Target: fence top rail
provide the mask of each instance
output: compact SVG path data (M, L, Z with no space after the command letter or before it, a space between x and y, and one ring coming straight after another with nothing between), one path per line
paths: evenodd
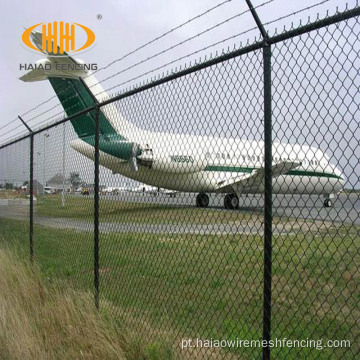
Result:
M87 108L73 115L47 125L30 133L0 145L0 150L42 132L67 122L89 112L125 98L147 90L176 79L204 69L234 58L260 49L268 45L272 45L313 31L360 15L360 5L354 8L299 27L298 28L286 31L281 34L275 35L233 51L195 65L181 71L169 75L124 92L102 102Z

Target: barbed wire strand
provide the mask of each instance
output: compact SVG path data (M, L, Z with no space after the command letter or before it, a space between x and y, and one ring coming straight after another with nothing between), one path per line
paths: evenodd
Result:
M153 72L161 69L183 59L208 49L221 43L237 37L243 34L251 31L256 29L258 27L254 27L245 31L222 40L212 44L194 52L178 58L161 66L157 67L138 76L134 77L115 86L108 88L103 91L104 92L111 90L140 78ZM301 9L267 22L263 25L268 25L274 23L278 21L295 15L321 5L329 1L330 0L324 0L317 3ZM54 115L35 125L38 126L46 122L50 119L58 116L64 112L62 111ZM52 110L61 105L57 103L57 105L50 109L35 117L38 117ZM14 119L13 121L5 125L0 128L0 130L4 128L13 123L12 122L18 119ZM222 22L224 23L240 15L238 14ZM271 0L267 2L260 5L256 7L259 7L267 4L275 0ZM19 125L19 126L9 131L8 133L13 131L21 127L23 125ZM38 107L49 101L50 99L38 105ZM12 136L3 141L6 141L13 138ZM33 110L37 108L29 110L26 114ZM232 0L227 1L220 4L223 4ZM191 38L198 37L196 35ZM119 61L121 59L115 59ZM116 77L116 74L112 75ZM203 33L208 31L205 30ZM112 62L115 63L116 61Z
M201 36L206 33L244 14L250 11L246 10L227 19L191 37L186 39L183 41L172 46L153 55L152 56L142 60L140 62L136 63L121 71L110 76L103 80L98 81L99 85L106 81L137 66L144 63L169 51L187 42L192 40L197 37ZM62 104L56 104L56 105L33 117L28 120L29 123L41 116L48 111L50 111L57 107L58 107ZM53 96L50 100L57 97L63 93L64 93L71 87L68 87L58 94ZM263 6L274 1L275 0L270 0L262 4L258 5L258 7ZM98 84L94 84L88 88L91 89ZM66 99L69 100L75 96ZM88 76L95 75L93 73ZM100 94L104 92L98 93ZM36 107L37 108L40 106Z
M16 118L14 119L8 123L4 125L1 127L0 126L0 131L8 126L13 124L14 122L18 120L18 118Z
M245 14L246 13L250 12L249 8L248 10L244 11L233 16L217 24L212 27L205 30L174 45L153 55L134 64L125 69L106 78L97 82L100 84L116 76L144 63L153 59L154 58L159 56L173 49L206 33L236 18ZM37 118L41 116L48 111L50 111L61 105L58 104L44 112L33 117L28 120L28 122L32 122ZM260 3L256 8L262 7L276 0L270 0L266 2L261 4ZM64 93L71 87L69 87L65 89L60 93ZM94 84L89 87L90 89L98 84ZM96 74L93 73L84 78L85 80L89 76ZM97 95L104 93L104 91L96 94ZM51 98L57 98L57 95L56 95ZM69 100L75 96L66 99Z
M232 1L233 0L226 0L224 1L193 17L181 24L167 31L161 35L140 46L126 54L120 58L114 60L110 63L102 68L99 69L95 72L93 74L108 68L114 64L124 59L146 47L150 45L163 38L169 34L179 29L200 18L206 15L224 5ZM46 103L55 98L57 98L56 95L44 101L33 108L29 110L20 116L24 116L35 110Z

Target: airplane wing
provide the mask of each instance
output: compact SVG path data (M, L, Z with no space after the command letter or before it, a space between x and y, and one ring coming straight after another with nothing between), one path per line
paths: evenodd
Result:
M251 173L245 173L241 175L225 180L218 182L218 190L224 190L228 188L230 192L232 190L238 193L244 192L254 188L258 189L262 189L264 186L264 175L265 171L264 167L258 169L254 169ZM281 175L284 175L291 170L301 165L301 162L296 162L285 161L272 165L272 177L275 178Z

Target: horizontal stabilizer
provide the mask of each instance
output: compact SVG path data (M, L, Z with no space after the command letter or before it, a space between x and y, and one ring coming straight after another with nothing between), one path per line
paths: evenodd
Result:
M42 34L39 32L31 32L32 41L41 52L47 57L37 61L34 65L28 66L26 70L31 70L19 78L25 82L32 82L45 80L49 80L67 116L69 117L82 112L89 108L93 108L96 102L101 102L109 98L106 92L97 80L89 68L89 64L86 64L81 60L73 58L66 53L60 54L59 48L56 54L42 50ZM107 141L111 137L122 143L126 139L138 143L144 138L143 134L146 133L130 122L124 119L118 109L117 103L115 102L102 107L99 111L99 119L100 137ZM89 144L93 144L95 132L95 122L96 120L95 109L71 119L71 123L79 137ZM106 144L106 148L113 152L111 148L110 144ZM134 169L137 169L134 162Z

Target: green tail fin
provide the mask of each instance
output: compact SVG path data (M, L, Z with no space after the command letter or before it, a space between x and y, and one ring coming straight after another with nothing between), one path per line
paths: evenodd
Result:
M94 100L90 91L79 79L50 77L49 80L63 107L68 117L76 113L94 105ZM95 135L95 111L91 111L90 113L79 116L71 121L72 124L79 138L83 138ZM100 134L105 135L117 135L119 136L103 112L100 110L99 120Z

